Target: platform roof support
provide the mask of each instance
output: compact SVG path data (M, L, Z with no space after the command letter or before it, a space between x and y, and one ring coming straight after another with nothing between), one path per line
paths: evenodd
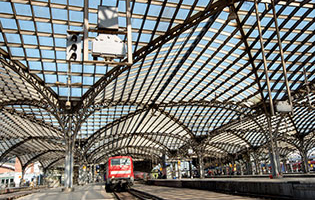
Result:
M199 154L198 157L198 168L200 176L201 179L205 178L204 168L204 164L203 159L204 158L203 155Z
M275 139L272 132L271 121L272 120L268 117L267 116L268 124L268 131L270 139L270 146L269 151L270 159L272 170L272 176L275 178L280 177L279 166L279 164L276 153Z
M272 0L272 6L273 14L275 25L277 36L279 49L280 51L281 60L283 71L283 73L285 81L287 91L288 99L290 105L292 109L292 113L293 111L293 107L291 93L289 84L287 74L286 65L284 57L284 53L283 51L281 39L280 34L278 23L277 16L275 8L275 0Z
M71 191L73 187L73 178L74 172L73 174L74 160L74 153L75 139L76 138L72 137L72 127L73 123L72 121L72 117L68 116L68 122L64 131L66 140L66 144L65 163L65 169L64 173L65 173L64 183L65 191Z
M126 0L126 17L127 33L127 55L128 63L131 64L133 63L132 45L132 35L131 18L130 1L131 0Z
M258 29L260 42L261 48L262 52L261 50L264 66L264 70L268 92L270 108L271 115L272 115L276 114L274 112L273 99L272 99L270 83L269 74L267 63L267 60L265 55L265 51L263 38L262 33L260 20L258 8L257 1L255 0L255 9Z
M71 190L71 189L73 186L73 146L70 141L66 143L68 144L67 145L65 159L65 178L64 182L65 190Z
M84 27L83 32L84 30L83 37L83 61L88 61L88 38L89 22L88 18L89 12L89 0L84 0Z
M118 7L118 16L124 28L116 33L128 43L128 57L117 62L89 61L89 39L99 32L95 19L98 3L89 4L89 0L58 3L54 2L15 0L0 2L4 9L0 11L0 133L0 165L14 156L19 156L24 165L40 160L46 170L66 158L66 188L72 188L73 159L97 163L102 162L111 155L126 154L134 156L138 159L160 159L164 153L176 159L182 156L191 156L190 149L201 151L204 158L222 158L224 165L234 158L228 155L241 155L237 159L242 159L243 155L257 147L260 155L267 155L270 147L270 158L276 175L280 172L279 157L299 149L307 167L307 153L315 147L314 101L315 94L314 65L313 17L314 5L311 0L294 0L290 1L276 0L265 1L213 0L202 3L198 0L174 2L170 0L160 1L106 1L105 5ZM64 57L67 34L66 28L83 35L83 61L70 62ZM294 114L289 115L290 122L279 123L277 130L273 127L282 114L272 112L273 102L286 101L294 104ZM66 100L71 101L72 109L65 109ZM65 17L55 18L59 13L68 13ZM247 158L248 168L251 174L251 161ZM131 28L131 19L138 24ZM37 9L48 11L38 13ZM236 22L229 15L236 16ZM67 147L67 154L52 151L64 152ZM79 144L82 149L74 149ZM74 16L84 14L79 18Z
M299 138L300 142L300 145L298 149L299 149L300 154L302 163L301 164L301 168L304 174L305 173L309 173L308 159L307 152L307 148L305 144L304 137L300 137L302 138Z

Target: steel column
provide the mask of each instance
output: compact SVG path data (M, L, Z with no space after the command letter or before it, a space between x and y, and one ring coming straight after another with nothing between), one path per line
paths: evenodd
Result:
M128 63L131 64L133 63L132 45L132 35L131 18L130 1L131 0L126 0L126 19L127 35L127 51Z
M302 166L301 166L304 173L309 173L308 160L307 151L306 146L304 142L305 142L305 140L303 137L299 139L300 141L300 145L299 150L301 157L302 162Z
M205 178L204 173L204 167L203 156L202 155L198 155L199 167L198 165L200 177L201 179Z
M81 61L88 61L88 35L89 23L88 19L89 9L89 0L84 0L84 25L83 32L84 30L83 35L83 60Z
M268 131L270 139L270 147L269 149L270 159L272 167L272 176L275 178L280 177L279 169L279 165L276 154L276 149L273 135L272 133L271 120L267 115L268 127Z
M293 112L293 107L291 93L288 81L287 73L286 68L286 64L284 59L284 55L281 41L277 19L275 7L275 3L274 0L272 0L272 7L274 19L278 42L280 53L281 59L283 70L284 77L287 91L289 102L290 105L292 109L292 114Z
M178 160L178 179L182 179L181 168L181 162L182 161Z
M65 163L65 177L64 181L65 191L73 191L73 160L74 144L75 144L74 140L72 136L72 120L71 116L68 116L68 124L65 125L66 128L64 130L66 140L66 144Z
M162 179L166 179L167 177L166 161L166 156L164 153L162 156L161 162L162 160Z
M71 189L73 186L73 148L71 143L73 143L71 141L67 142L67 143L65 159L65 176L64 185L66 190L71 190Z
M191 179L193 178L193 174L192 165L192 161L189 161L189 175Z
M262 34L260 21L258 7L257 2L256 0L254 1L255 5L255 8L256 16L258 27L260 41L262 52L262 56L264 64L264 68L266 80L267 88L268 88L268 92L270 107L271 115L274 115L274 110L273 101L271 93L270 80L269 81L268 68L267 63L265 55L265 51L264 46Z

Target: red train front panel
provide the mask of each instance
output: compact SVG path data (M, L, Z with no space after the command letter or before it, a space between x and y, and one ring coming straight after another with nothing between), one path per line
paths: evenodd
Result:
M115 156L117 157L113 157L109 158L107 165L106 176L106 186L107 190L111 190L114 188L125 188L129 187L134 184L133 183L134 179L133 165L132 158L128 156Z

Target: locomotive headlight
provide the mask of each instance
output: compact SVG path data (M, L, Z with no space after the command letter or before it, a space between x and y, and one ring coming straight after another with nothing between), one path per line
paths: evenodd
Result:
M115 178L115 176L110 177L113 178Z
M129 178L130 176L131 175L126 176Z

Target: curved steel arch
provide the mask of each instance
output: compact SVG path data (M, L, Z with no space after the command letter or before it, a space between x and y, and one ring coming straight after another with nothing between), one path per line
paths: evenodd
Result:
M48 165L45 167L44 166L44 171L45 171L56 164L62 160L60 159L64 159L66 157L63 156L61 157L59 157L54 160Z
M224 29L226 24L229 22L225 21L228 12L228 8L224 9L224 14L220 20L221 28L215 32L215 35L223 36L222 40L220 38L209 40L209 36L202 39L204 43L195 46L204 49L208 48L210 46L204 45L205 43L210 41L212 46L212 42L222 42L220 48L215 51L214 55L222 53L225 54L220 61L220 64L209 65L209 69L213 68L216 73L218 65L221 65L221 63L226 66L227 69L223 69L221 76L223 73L237 73L240 72L240 76L246 78L241 81L245 81L243 84L251 83L245 87L240 89L244 89L241 92L235 92L238 88L240 82L235 83L235 88L234 85L230 87L222 82L217 85L225 87L223 89L219 96L228 96L224 99L240 101L237 106L225 106L229 108L237 110L238 108L246 113L247 111L242 110L241 106L241 102L244 102L259 94L260 91L262 93L264 88L264 85L257 90L257 86L255 84L258 84L258 87L260 87L259 80L265 79L263 78L263 72L255 78L255 82L251 82L254 78L252 77L254 72L256 76L257 70L259 74L263 70L257 68L262 65L261 63L255 66L255 62L261 62L257 56L260 55L260 49L254 46L258 43L258 37L251 35L257 27L256 23L253 25L246 23L250 16L253 15L253 6L249 6L249 9L242 9L241 13L236 13L245 18L243 18L241 23L239 19L237 19L237 28L233 29L233 33L237 32L238 30L241 31L241 34L236 35L236 37L228 37L228 39L224 39L224 36L226 36L226 33L222 32L222 29ZM160 25L157 22L153 30L145 30L142 28L136 30L139 30L139 36L136 43L136 47L138 44L139 46L143 45L144 47L137 51L134 56L136 62L134 66L130 66L125 67L124 66L114 68L108 72L113 74L107 74L89 89L87 95L78 103L77 109L71 114L82 114L82 116L89 116L89 112L92 111L94 105L89 106L86 108L86 113L82 112L82 109L84 112L85 106L92 102L90 100L92 100L91 96L103 94L100 92L102 88L100 85L104 86L107 91L108 85L105 85L111 81L119 80L117 83L121 83L119 79L122 78L129 82L128 76L129 75L129 71L126 79L124 70L132 69L132 67L139 70L139 64L137 64L143 60L145 62L153 62L152 66L156 64L158 68L158 63L154 59L158 57L156 52L157 48L166 47L161 50L167 52L167 57L172 51L178 51L183 55L189 55L185 54L184 46L176 45L173 47L167 49L168 43L178 36L178 38L184 37L186 32L190 27L196 27L199 26L199 30L193 33L197 36L201 29L203 31L206 26L203 24L205 21L199 19L204 16L201 13L209 14L209 16L220 13L222 9L218 10L219 6L228 5L229 2L233 3L234 1L215 1L217 6L217 10L211 10L211 6L214 6L215 4L211 4L212 1L209 3L209 6L205 8L202 6L198 7L195 9L193 8L190 10L187 7L190 4L182 4L180 3L177 5L175 3L172 3L172 6L182 7L183 9L189 10L189 12L196 12L197 15L195 15L191 19L190 16L183 20L177 20L177 14L170 17L171 18L163 17L161 19L164 22L164 21L169 24L169 27L174 27L171 29L169 28L168 31L159 31L156 29ZM289 61L290 64L288 65L290 69L292 65L292 69L288 72L291 73L292 80L290 80L292 88L297 88L294 86L303 84L302 78L301 66L307 64L308 70L311 70L314 62L310 62L314 56L314 52L310 52L312 46L314 46L314 42L308 41L311 38L314 32L313 30L307 30L314 21L311 16L307 16L313 9L311 2L308 6L304 6L304 4L310 2L310 0L298 1L290 1L291 2L274 0L278 3L279 9L277 10L277 14L280 18L285 18L284 23L280 24L281 31L286 33L285 36L281 37L282 41L288 42L286 45L287 48L292 48L293 50L289 50L285 52L286 58L293 61ZM214 91L200 88L206 88L205 85L207 86L207 83L192 80L182 84L189 87L183 87L179 92L177 90L174 98L172 96L173 93L167 93L169 96L165 96L165 99L180 99L187 94L189 98L186 99L203 99L203 97L211 97L204 93L209 91L213 93ZM189 128L193 137L194 133L197 135L205 133L206 131L199 129L198 125L200 118L194 121L193 119L187 122L186 119L189 118L194 110L187 110L190 113L185 116L185 114L180 113L178 116L178 112L181 112L181 109L173 109L173 107L170 108L170 112L168 108L163 110L157 105L148 106L147 109L159 109L167 113L169 117L175 117L174 124L177 123L177 119L180 125L180 123L184 125L192 122L193 126L186 126L189 134ZM272 64L275 64L275 70L271 70L270 72L275 79L273 80L274 86L281 89L276 89L274 91L275 93L272 98L277 99L284 85L281 86L281 80L283 77L279 69L281 67L277 65L277 60L271 58L273 55L278 57L279 55L275 55L276 50L279 45L275 39L273 39L274 33L268 34L273 36L266 39L265 45L271 45L271 50L266 51L268 55L272 55L268 58ZM248 121L250 127L253 127L253 131L243 136L238 132L234 132L236 137L240 136L247 140L244 142L252 142L252 144L256 144L257 141L257 145L263 145L269 141L265 141L265 138L268 140L268 137L265 130L268 130L263 126L264 121L258 118L254 118L256 125ZM225 130L229 131L236 129L235 121L240 122L240 120L231 120L234 118L234 112L229 113L227 111L221 111L224 114L224 112L228 113L224 117L220 118L221 115L216 114L212 116L220 118L220 123L217 123L213 132L209 132L209 135L218 133ZM295 121L292 121L292 125L289 126L295 126L297 132L300 133L300 137L305 136L305 134L309 134L309 130L311 132L314 131L314 124L309 124L309 125L303 123L303 115L306 120L307 112L305 112L302 109L296 109L298 115L302 116L295 118ZM228 46L231 40L243 41L246 47L245 52L237 53L234 51L236 49L234 46L233 51L224 49L221 53L221 47L225 45ZM270 11L270 5L268 9L268 3L264 4L267 5L261 16L262 19L268 17L267 23L263 25L263 31L265 34L267 31L273 31L272 23L274 19L267 14ZM29 48L24 46L29 46L27 44L25 45L22 39L21 44L17 44L17 41L9 42L5 40L2 44L5 44L10 54L10 49L12 47L24 48L24 54L26 55L21 57L28 62L28 56L25 52ZM55 50L55 59L48 59L48 62L56 62L59 60L57 59L56 52L58 49L55 49L56 47L55 43L51 46L30 45L33 48L40 51L45 49ZM36 92L36 88L30 90L31 91L29 95L28 93L20 92L20 94L17 93L13 93L14 99L20 98L21 95L30 96L32 93L36 93L36 98L46 101L41 94ZM175 131L179 130L180 134L182 133L188 137L188 135L177 126L174 125L170 120L167 120L167 118L163 118L160 116L161 122L169 126ZM212 78L214 81L208 82L210 85L212 82L221 81L222 78L218 75L213 76L203 75L196 72L198 78L203 78L199 80L207 80L207 78ZM2 65L5 70L8 70L8 74L12 76L13 75L14 82L17 82L19 84L20 80L24 80L23 77L14 78L19 75L15 71L4 65ZM19 27L15 29L2 28L4 37L6 33L17 33L21 39L24 32L21 32L21 28ZM156 33L151 36L152 38L156 37L156 39L149 42L145 47L146 42L140 42L140 36L144 36L140 34ZM43 73L43 75L55 73L58 77L60 74L66 74L62 70L50 71L50 70L45 71L46 69L42 66L42 70L38 70L37 73ZM250 116L259 113L262 111L257 109L259 103L256 104L257 107L249 107L247 117L250 119ZM23 14L20 14L13 10L12 14L4 14L5 19L14 18L17 23L17 18L22 16L23 19ZM80 124L75 127L75 130L70 130L77 133L81 123L86 120L83 117L81 119L75 118L75 115L73 124ZM116 88L118 92L121 92L120 100L125 97L122 91L120 90L122 87L116 87L116 82L113 88L115 96L113 95L113 99L116 99ZM292 34L295 34L293 41L289 41L287 37L288 35L291 34L291 30L297 27L298 24L301 24L303 27L293 31ZM253 69L250 71L248 76L241 74L243 69L246 69L248 65L252 64ZM35 27L34 31L27 32L26 35L32 34L38 38L42 33ZM64 114L60 112L55 114L60 114L60 117L59 123L61 123L61 126L67 125L67 120L63 120ZM84 72L81 74L82 77L93 76L100 76L100 73L88 72L85 74ZM150 93L151 93L150 87L143 96L141 102L146 102ZM292 28L283 28L291 18L299 23L291 22L293 24ZM305 101L300 99L296 99L296 106L307 106L303 103ZM243 58L244 54L249 53L250 61L246 58L244 60L240 60L246 63L238 63L240 58ZM288 5L293 6L293 12L288 12L288 16L284 11ZM188 58L184 64L184 66L190 66L191 61L195 62L194 58ZM199 39L194 40L194 37L189 39L183 39L184 43L197 42ZM293 16L299 11L301 6L301 10L304 8L307 10L302 15ZM34 16L29 18L32 18L34 21L41 21L43 18L34 15L34 13L31 14ZM305 137L304 144L311 143L309 145L312 146L313 143L308 137ZM228 77L227 81L230 84L234 83L235 79L232 76ZM9 62L9 58L3 58L3 61L8 61L9 64L19 64L19 62L13 60L12 63ZM46 61L42 61L45 59L44 56L40 55L40 58L37 58L34 60L41 61L43 65ZM198 53L202 53L196 49L191 52L199 58L200 55ZM147 18L147 13L145 15L136 14L134 15L136 18L144 17ZM312 79L314 73L312 71L308 72L309 79ZM164 8L159 14L159 17L152 17L152 19L160 19L160 16L162 16ZM230 55L237 58L230 63L229 57ZM96 13L96 9L93 9L90 8L88 12ZM301 91L302 94L296 96L299 98L307 93ZM154 127L155 129L150 129L150 130L163 130L157 126ZM53 4L53 6L48 9L59 7L58 4ZM235 1L235 2L242 2L238 4L238 7L242 6L243 1ZM43 129L41 127L30 129L32 132L33 130ZM80 9L82 11L84 8L81 6L76 7L75 9ZM250 31L248 33L244 34L243 28ZM254 95L249 97L245 97L243 95L249 93L250 95ZM297 38L302 37L306 39L301 39L301 42L297 41ZM200 66L198 62L196 66L199 68L202 66L203 62L202 61ZM142 20L142 27L144 27L144 24L148 21ZM307 22L307 25L303 26L302 22L305 20ZM151 4L145 5L148 11ZM84 87L91 87L86 84L81 89L84 91ZM7 74L1 77L6 83L5 78ZM10 2L12 8L16 2ZM73 8L64 7L64 9L73 10ZM249 41L254 41L251 45L247 45ZM67 22L70 24L75 23L71 20ZM305 49L300 51L298 48L305 47ZM207 57L209 54L206 53L201 55ZM129 108L129 112L134 111L135 109ZM55 37L55 33L50 34L51 37ZM64 51L66 49L62 47L59 51ZM59 105L62 112L66 110L62 110L63 108L61 108L63 105ZM156 90L152 94L159 90L159 87L156 87ZM192 3L195 5L197 4L197 0ZM167 7L169 3L163 2L163 5L167 4ZM50 22L50 25L53 27L54 23ZM251 79L249 82L246 82L247 78ZM198 10L202 10L205 9L205 11L198 12ZM81 22L74 26L80 26ZM59 36L65 36L65 34L56 35ZM189 49L189 45L187 45L188 51L192 51ZM66 22L66 20L61 20L62 23ZM165 58L165 60L171 59L171 56L169 58ZM156 54L151 58L152 53ZM311 116L308 116L308 119L312 119ZM303 128L309 129L306 132ZM61 59L61 62L65 61L65 59ZM18 69L19 66L17 65L14 66ZM189 73L194 73L194 71L189 71ZM201 126L205 124L203 120ZM226 138L222 141L227 142ZM240 49L236 51L242 51L243 49ZM302 90L303 87L297 87ZM47 91L38 91L43 93ZM89 142L95 141L95 136L93 141L88 141ZM160 4L156 2L152 4ZM240 36L242 40L238 40ZM24 2L27 5L29 4L27 2ZM235 26L234 21L232 26ZM3 55L0 55L1 60ZM217 56L212 57L217 59ZM180 58L177 61L181 62ZM21 69L26 69L21 66ZM285 95L282 97L285 100ZM172 116L172 113L177 113ZM144 73L142 75L149 75ZM144 86L143 83L140 88ZM24 89L25 84L21 90ZM201 94L193 96L194 94ZM200 109L202 111L207 109ZM66 121L64 125L62 122ZM47 86L52 85L52 84L48 84ZM189 97L192 95L194 98ZM306 56L306 60L303 57ZM143 65L145 69L146 65ZM297 69L293 69L295 66ZM35 79L39 77L35 76ZM17 94L18 98L15 98ZM135 101L139 99L135 98ZM261 103L265 104L265 101ZM80 103L84 103L81 106ZM149 123L149 120L145 121ZM194 130L198 130L193 133ZM31 147L32 145L26 145ZM161 55L166 55L162 53ZM162 66L164 66L164 61ZM29 69L31 70L31 65ZM125 88L127 84L124 85ZM62 104L62 102L57 101ZM71 113L72 110L68 112ZM272 137L269 138L270 141ZM169 142L174 142L170 140ZM186 147L185 144L183 148ZM44 4L41 4L42 7ZM171 24L170 21L173 21ZM182 75L179 73L179 76ZM296 75L298 78L295 78ZM43 83L39 80L40 83ZM26 84L27 87L29 84ZM67 111L64 113L67 114ZM149 18L150 21L151 16ZM186 25L186 21L188 25ZM212 27L216 29L216 27ZM211 30L209 32L213 32ZM306 38L304 34L306 34ZM242 42L238 42L238 44ZM299 46L297 48L295 46ZM241 64L245 64L241 66ZM276 76L279 75L278 78ZM194 76L190 76L190 78ZM166 81L163 79L162 81ZM50 90L46 88L46 90ZM250 91L246 89L250 89ZM0 90L0 94L2 90ZM263 95L261 95L263 99ZM21 120L17 118L19 121ZM192 142L192 144L196 144ZM227 53L223 52L226 51Z
M62 153L66 152L62 150L46 150L48 151L44 151L35 156L29 160L22 166L22 170L24 171L28 165L32 163L42 156L48 153L55 152L64 152Z
M132 101L108 101L104 106L102 105L96 104L92 106L97 108L96 110L94 107L93 112L99 110L110 107L111 106L116 106L120 105L121 106L125 105L130 106L138 106L142 107L144 111L147 110L153 109L158 111L163 114L169 118L184 129L185 130L193 137L194 136L190 129L186 126L178 119L161 109L160 108L160 104L154 104L148 105L144 103L139 103ZM92 114L90 112L88 116ZM167 106L163 106L161 107L165 107ZM86 116L85 119L87 119Z
M23 105L27 105L36 107L41 108L47 111L48 112L50 111L46 108L50 107L46 104L43 103L45 102L30 99L26 99L22 100L18 99L20 100L11 101L13 100L9 101L5 101L0 103L0 108L2 108L6 106Z
M3 159L12 151L20 146L21 146L27 142L31 140L42 140L51 142L51 139L57 140L60 138L52 137L39 136L35 137L29 137L15 144L8 149L3 153L0 156L0 161L1 163Z
M153 106L152 108L157 110L162 114L169 118L176 124L177 124L187 132L191 137L192 138L196 137L195 136L193 133L185 124L175 117L171 115L167 112L166 112L163 110L158 108L158 105L157 108L153 108L156 106Z
M307 151L308 151L315 147L315 140L311 140L313 141L309 141L306 147Z
M9 54L2 49L0 47L0 53L1 57L0 58L0 62L4 65L8 67L16 73L31 85L32 85L35 90L42 95L43 98L47 100L48 104L52 107L56 114L57 112L58 114L58 97L56 93L50 89L48 89L40 79L33 75L29 73L24 65L18 61L10 61L12 60L7 61L7 59L11 59L10 58ZM61 123L61 121L58 116L57 120Z
M22 118L23 119L28 120L33 123L40 125L54 132L58 135L62 135L62 134L58 128L54 126L52 125L54 124L48 124L44 121L39 119L34 116L26 114L27 113L17 111L16 109L0 108L0 112L1 110L5 110L8 114L9 113L13 115L16 115Z
M234 135L242 140L246 143L251 147L252 147L252 144L244 138L240 137L239 135L235 134L233 129L229 129L224 127L225 126L229 127L234 125L240 121L237 119L231 122L230 120L229 124L226 124L220 127L219 129L211 131L207 138L206 138L204 142L210 142L211 139L216 136L227 131L228 132ZM264 130L262 126L258 123L258 121L253 118L258 116L244 115L249 118L248 119L252 121L258 126L261 131L262 135L263 133L265 137L268 138L268 135L266 135ZM232 125L231 124L232 122Z
M137 150L137 149L142 150L143 150L145 153L147 149L148 155L152 155L152 154L156 156L156 158L159 158L159 155L155 153L152 153L152 148L139 146L124 146L126 147L122 147L111 149L107 149L110 151L107 151L105 150L103 155L98 158L97 157L94 163L100 163L100 159L106 158L107 154L108 155L112 156L118 154L115 152L117 152L124 149L133 148ZM154 151L157 152L164 153L166 152L160 151ZM132 155L132 153L128 152L129 155Z
M154 109L158 111L166 116L172 120L186 131L193 139L195 136L188 127L184 124L178 119L161 109L158 108L162 107L186 106L188 106L186 105L193 106L205 106L218 107L224 109L231 110L249 117L250 119L254 119L251 115L249 116L245 113L250 113L251 111L247 106L243 105L238 105L233 102L228 102L210 101L212 102L204 101L193 101L189 102L172 102L168 104L153 104L146 108L144 107L142 111L143 112L146 110L150 109ZM123 105L125 105L146 106L145 104L127 101L109 101L104 105L93 105L93 107L97 107L98 110L112 106ZM118 124L119 123L112 122L115 124L109 125L109 127L104 129L105 130L106 130ZM92 110L94 111L89 112L88 116L92 114L92 113L96 111L96 109ZM140 113L136 112L135 114L130 116L130 118ZM115 120L115 121L120 122L125 120L117 119L119 120ZM98 130L95 134L97 134L94 138L98 138L97 137L101 132L97 135ZM239 110L244 110L243 112ZM225 106L229 106L228 108ZM90 138L87 140L91 140Z
M209 150L204 150L204 152L203 152L205 157L210 156L208 155L212 156L216 158L220 157L224 157L224 154ZM226 154L227 156L227 153Z
M315 125L314 123L310 123L307 125L303 124L299 124L297 128L302 129L307 129L308 131L309 132L304 132L303 135L305 136L311 133L315 130ZM304 119L306 118L300 119L304 121L305 121L305 120L313 122L312 121L314 122L315 118L315 112L314 112L313 116L309 115L308 118Z
M13 106L18 105L22 106L25 105L32 106L43 109L54 116L57 120L58 116L58 115L51 110L49 110L49 106L43 102L41 101L29 99L25 99L23 100L7 101L0 103L0 110L7 106Z
M132 157L133 161L136 159L144 159L142 160L146 159L151 160L152 158L152 154L148 154L142 153L144 154L138 153L129 153L131 154L127 154ZM97 161L96 159L94 163L101 163L100 159L101 161L102 159L107 160L109 157L117 155L115 154L111 155L108 156L104 155L97 159ZM155 158L159 160L161 158L158 155L154 154L153 153L154 157Z
M102 133L118 124L122 121L126 120L135 116L143 112L145 110L143 109L139 109L132 113L130 113L116 120L111 123L106 125L91 135L87 140L86 144L84 145L84 149L86 150L90 148L92 144L91 143L99 137Z
M267 142L258 147L257 148L256 150L260 152L262 152L269 148L269 143ZM280 138L277 139L284 142L285 142L293 146L295 149L292 149L292 151L300 149L293 143L288 142L288 140L284 140ZM281 147L276 147L279 148L283 148Z
M221 108L226 110L230 110L243 115L247 117L252 120L253 119L261 114L263 114L256 111L258 110L254 109L254 110L251 108L245 105L240 104L232 101L228 102L222 102L214 100L212 101L207 101L201 100L203 101L190 101L184 102L186 101L177 102L173 102L162 104L157 104L158 107L165 107L184 106L196 106L200 107L203 106L208 107L212 107ZM260 126L259 123L254 120L255 123ZM249 114L253 112L255 112L256 113L251 114Z
M249 141L238 134L239 133L246 132L246 130L241 129L241 130L225 129L220 133L218 133L218 135L227 132L225 133L229 133L235 136L243 141L251 148L253 148L253 146Z
M165 107L184 106L198 106L198 107L202 106L209 107L207 106L221 108L223 109L230 110L245 116L254 121L259 127L259 128L263 130L261 126L254 118L260 114L256 112L254 116L250 114L252 111L250 108L244 105L239 105L234 102L220 102L215 100L213 101L207 101L201 100L203 101L199 101L179 102L172 102L165 104L159 104L156 106L161 107ZM223 128L222 131L218 131L214 130L210 132L215 133L217 134L210 134L209 136L210 140L213 137L226 131L227 130ZM246 139L241 137L233 132L231 132L232 134L241 139L245 142L250 146L252 146ZM231 122L231 121L225 125L229 126ZM235 123L239 122L235 119ZM221 126L220 129L222 128Z
M88 154L87 153L87 158L89 161L89 158L93 157L94 154L96 154L104 148L104 146L108 146L109 144L117 142L124 139L128 138L132 135L135 135L135 134L128 135L124 134L123 134L118 137L116 137L112 140L106 143L105 143L98 147ZM164 149L168 152L170 152L170 149L166 146L160 142L150 137L147 136L151 134L142 133L139 133L138 135L137 133L136 136L140 136L144 138L153 143L158 145ZM105 137L104 140L108 139L109 138L113 136L107 136L109 137Z
M245 113L247 112L240 112L237 108L238 105L234 105L236 104L232 102L230 103L226 103L231 106L231 109L227 109L230 110L232 110L236 112L246 116L257 124L259 128L263 130L263 129L259 123L255 120L254 119L252 115L248 114ZM223 108L225 109L227 108L223 106L226 104L219 102L215 102L197 101L192 103L194 104L192 105L205 106L209 106L209 104L215 107ZM166 112L164 112L164 110L159 109L160 106L165 107L167 107L167 105L158 105L160 104L152 106L151 105L152 109L155 109L167 116L171 116ZM231 133L237 137L238 137L241 139L251 147L253 146L244 138L243 138L236 134L232 131ZM171 106L180 106L180 105L182 102L178 103L171 103ZM241 105L240 107L247 110L249 113L248 107L244 106ZM218 131L213 131L211 132L216 132L217 134L221 134L221 132L227 131L223 129L224 130L217 132ZM189 104L189 102L184 102L184 106L185 105ZM141 112L145 111L147 109L143 109ZM120 102L120 104L125 104L126 102L124 103ZM136 115L136 114L133 115L129 117L132 117ZM120 122L122 121L118 119L117 121ZM107 127L110 128L115 125L111 125L113 126ZM177 122L179 122L179 120L174 121ZM210 135L213 137L213 134ZM236 107L236 108L232 108L234 107ZM257 112L256 115L258 115ZM231 123L227 124L230 125L230 124Z
M237 144L235 145L234 145L230 143L216 142L213 142L209 143L210 148L212 146L216 148L220 149L228 154L230 154L232 153L228 151L231 149L232 150L233 148L240 147L241 150L242 148L242 146ZM231 148L226 148L226 147L230 147ZM247 147L243 148L246 149L246 148Z
M203 11L199 12L187 20L183 23L176 26L172 28L163 35L158 37L150 42L148 45L140 49L134 53L133 57L134 63L135 63L146 57L147 55L163 45L164 44L174 38L178 36L182 33L206 19L215 14L222 11L222 9L240 0L226 0L224 1L218 1L209 6ZM91 105L94 99L99 93L101 91L112 81L125 71L131 68L131 66L116 66L97 82L93 86L92 88L88 90L82 98L83 100L82 102L84 110Z
M154 109L158 111L169 118L185 130L193 139L195 136L188 127L184 124L178 119L161 109L158 108L163 107L169 107L190 105L191 106L207 106L217 107L229 110L231 110L249 117L251 119L253 119L251 115L246 114L246 112L250 112L251 110L246 106L241 105L237 105L233 102L224 102L224 103L216 101L209 102L205 101L194 101L190 102L182 102L166 104L156 104L152 105L147 108L140 109L141 112L137 112L137 111L133 114L129 116L130 118L146 110L150 109ZM111 101L113 102L108 101L104 106L95 104L98 109L102 109L105 107L120 105L127 105L146 106L144 105L145 104L126 101L116 101L118 102ZM110 127L104 128L103 132L104 131L111 128L112 127L125 120L117 119L117 123L113 122L113 124L107 125L105 125ZM99 134L101 134L103 130L99 130L99 131L95 132L88 140L89 142L91 137L97 138ZM242 109L246 110L243 112L239 111ZM226 108L226 105L228 105L231 107ZM92 136L95 134L97 134L96 136ZM243 140L246 142L245 138ZM98 134L96 133L99 132Z
M181 127L192 137L194 137L194 135L189 128L188 128L179 120L163 110L159 109L158 108L158 107L154 105L150 105L150 106L139 109L132 113L127 114L127 115L120 118L116 120L110 124L108 124L96 132L87 139L88 141L86 147L86 149L88 149L93 141L98 138L100 134L101 134L105 131L124 121L137 115L143 112L151 109L155 109L161 113L162 114L169 118Z
M178 119L161 109L159 108L162 107L168 107L163 105L157 104L152 104L148 105L144 103L139 103L132 101L108 101L104 104L106 105L102 105L103 101L101 104L94 104L93 106L93 110L86 115L88 116L84 118L85 120L89 118L88 117L96 111L99 110L113 106L125 106L123 105L132 106L138 106L142 107L143 111L153 109L158 111L163 114L169 118L184 129L185 130L193 137L194 136L190 129L186 126Z
M285 142L293 146L297 149L299 149L302 144L301 143L299 139L298 138L294 138L293 140L293 138L289 139L284 137L280 137L276 139L279 140L283 142Z

